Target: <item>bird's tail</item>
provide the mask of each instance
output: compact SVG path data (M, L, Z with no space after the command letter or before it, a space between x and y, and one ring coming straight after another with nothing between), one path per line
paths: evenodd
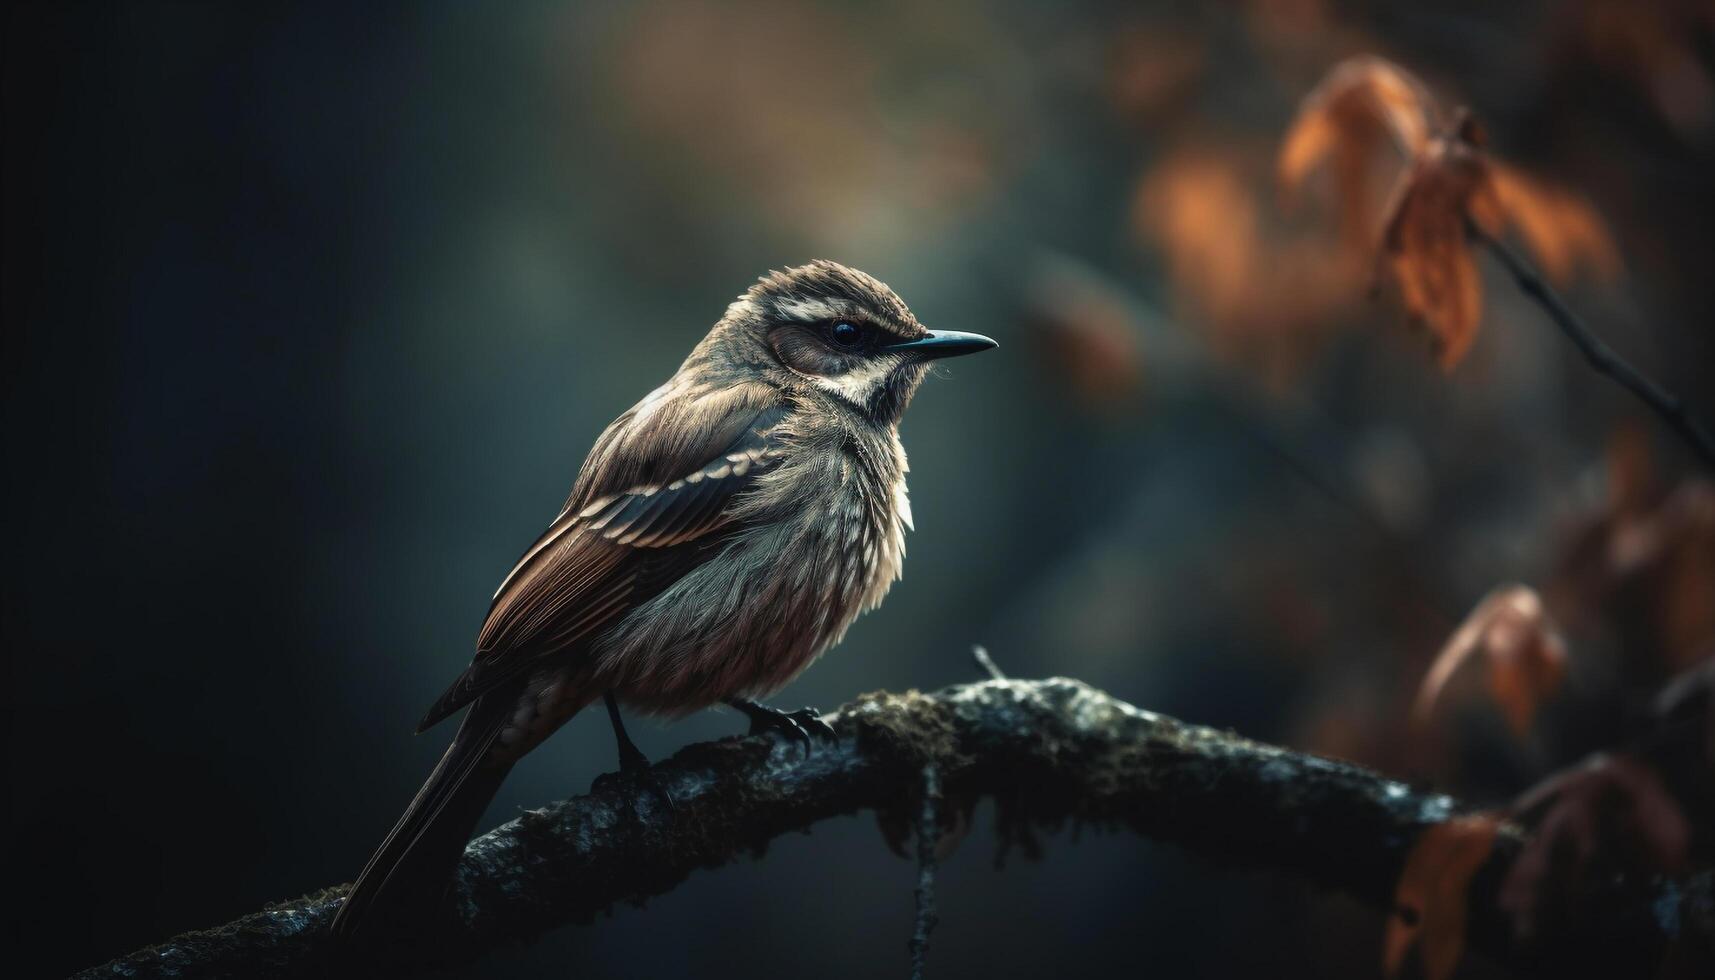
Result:
M337 913L332 926L334 936L347 940L371 940L400 934L435 917L452 874L477 823L512 766L494 763L485 758L511 711L516 692L499 689L474 702L464 718L453 741L399 821L364 868Z

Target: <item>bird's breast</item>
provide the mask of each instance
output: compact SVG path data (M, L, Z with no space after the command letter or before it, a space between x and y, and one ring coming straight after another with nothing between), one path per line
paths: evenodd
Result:
M684 714L731 697L765 696L783 686L841 638L858 614L878 606L902 570L905 531L910 525L903 451L893 439L858 452L843 446L817 453L796 454L766 476L746 504L753 511L719 554L630 615L600 640L595 651L596 680L636 707L665 714Z

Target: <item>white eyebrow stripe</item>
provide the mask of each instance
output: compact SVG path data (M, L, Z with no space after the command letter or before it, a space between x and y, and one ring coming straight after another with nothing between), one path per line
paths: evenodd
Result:
M786 319L808 322L820 321L851 315L853 305L847 301L818 298L789 297L776 300L775 306L780 316Z

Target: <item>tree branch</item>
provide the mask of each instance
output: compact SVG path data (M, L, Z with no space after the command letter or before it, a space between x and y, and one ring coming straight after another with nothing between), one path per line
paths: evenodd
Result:
M1474 221L1466 220L1468 233L1491 251L1514 278L1521 291L1536 301L1565 335L1576 345L1594 369L1629 390L1659 416L1710 466L1715 467L1715 437L1687 409L1681 397L1659 385L1617 354L1593 333L1524 259L1500 240L1488 234Z
M1357 767L1276 748L1140 710L1076 681L991 680L924 693L864 695L829 718L841 738L809 755L772 735L692 745L653 769L654 777L529 811L472 842L455 879L446 920L413 940L413 948L388 951L383 966L467 964L489 949L670 890L695 870L761 851L771 839L830 817L875 808L885 825L908 825L922 809L923 772L933 766L947 813L967 809L981 796L996 797L1004 840L1034 852L1036 832L1073 821L1125 829L1182 845L1225 864L1291 873L1387 910L1406 855L1419 833L1460 809L1447 796L1424 793ZM1593 901L1601 914L1522 947L1493 899L1500 876L1518 848L1517 828L1508 831L1472 887L1470 942L1499 961L1529 973L1618 961L1632 975L1649 975L1672 941L1692 936L1691 948L1707 950L1715 928L1715 887L1707 873L1690 879L1613 883ZM377 963L351 964L327 931L345 885L208 930L184 935L84 972L80 977L277 977L375 971ZM664 807L658 789L670 791L674 807Z

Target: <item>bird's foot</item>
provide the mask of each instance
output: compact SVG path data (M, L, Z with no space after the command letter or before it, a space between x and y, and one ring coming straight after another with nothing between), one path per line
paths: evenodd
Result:
M651 765L646 755L628 740L620 743L618 748L619 752L620 773L626 776L635 777L643 774L651 769Z
M647 758L631 739L624 726L616 696L612 690L604 691L604 701L615 736L621 771L600 775L591 785L592 794L629 785L644 789L665 803L665 808L670 811L676 809L674 801L660 776L651 766ZM634 808L638 795L633 795Z
M675 801L660 775L650 764L646 756L631 744L621 744L620 749L620 771L600 774L592 783L590 789L591 794L614 790L636 789L655 796L669 812L676 809Z
M837 740L836 732L821 718L818 710L808 706L796 711L789 712L744 699L731 699L727 704L745 714L750 720L748 736L774 731L801 742L806 757L811 753L813 737L831 744Z

